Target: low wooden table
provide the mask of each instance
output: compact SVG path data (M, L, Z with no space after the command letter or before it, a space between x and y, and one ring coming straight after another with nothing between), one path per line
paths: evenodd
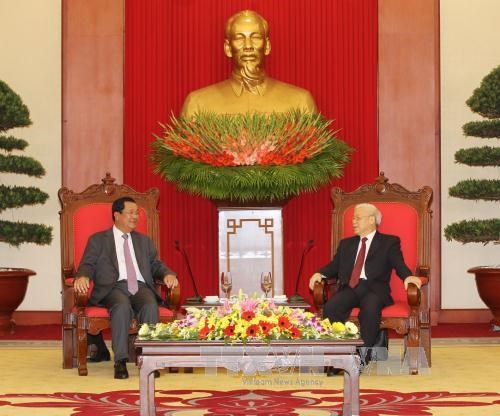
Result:
M285 340L273 341L269 344L261 342L250 342L245 345L239 343L228 345L221 341L146 341L136 340L135 345L143 350L138 357L140 384L140 416L152 416L157 414L154 401L155 391L154 370L171 367L225 368L231 370L245 368L246 365L257 363L270 369L284 365L298 367L316 367L331 366L344 370L344 394L343 416L359 416L359 383L360 359L356 351L356 347L362 346L363 342L359 340Z

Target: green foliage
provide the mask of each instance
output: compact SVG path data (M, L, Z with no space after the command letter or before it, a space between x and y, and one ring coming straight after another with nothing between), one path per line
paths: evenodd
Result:
M500 147L495 147L485 146L479 148L459 149L455 154L455 162L471 166L500 166Z
M166 138L158 138L153 144L152 161L154 165L154 171L164 179L175 183L180 189L212 199L239 201L274 201L283 200L305 191L313 191L326 184L334 177L340 177L352 151L347 144L333 137L333 133L328 128L329 122L324 120L319 116L294 112L267 116L262 114L226 115L203 114L204 119L197 122L182 120L166 128ZM251 160L265 160L272 163L264 164L232 165L235 160L247 160L241 154L254 150ZM299 163L278 164L288 157L297 155L302 149L308 157ZM213 163L203 163L198 158L206 158ZM224 141L223 137L229 136L230 140ZM315 133L309 136L304 131ZM206 153L198 151L202 147ZM182 150L183 156L177 155Z
M458 197L458 198L475 200L477 199L499 201L500 199L500 180L495 179L491 180L480 180L471 179L467 180L461 181L449 189L449 195L453 197Z
M198 195L213 199L240 201L279 201L298 194L303 191L313 191L326 184L334 177L342 176L343 167L348 160L347 146L341 142L332 145L321 154L298 165L276 166L258 166L216 167L180 158L166 151L162 153L157 153L161 160L156 160L155 172L165 179L175 183L179 188Z
M3 195L0 199L0 212L9 208L17 208L26 205L44 204L49 196L48 194L35 187L21 187L17 186L9 187L11 186L0 185L0 195Z
M29 126L31 122L28 108L22 101L19 95L14 92L6 83L0 80L0 132L8 130L12 128Z
M0 136L0 149L4 150L8 152L12 151L13 150L23 150L28 146L28 142L22 139L18 139L12 136Z
M0 155L0 172L19 174L24 174L29 176L38 177L45 175L45 171L41 163L30 157L10 154L14 150L22 151L29 145L26 141L12 136L0 135L0 150L5 153ZM52 243L52 227L39 224L30 224L23 222L0 221L0 241L18 247L21 243L30 242L41 245ZM12 128L29 126L31 122L28 109L19 96L4 82L0 80L0 133ZM0 185L0 213L6 209L19 208L27 205L44 204L50 195L35 187L28 187Z
M463 125L463 131L465 135L469 136L485 138L500 138L500 119L494 119L490 120L486 120L469 122Z
M500 138L500 65L483 78L480 87L475 89L472 96L465 102L471 110L491 120L473 121L463 125L464 135L485 138ZM481 242L485 244L491 241L500 241L500 218L491 220L465 220L449 225L445 229L445 236L447 240L456 240L463 243L476 242ZM448 190L450 196L464 199L473 200L500 201L500 179L482 180L470 179L459 182ZM459 150L455 153L455 161L469 166L500 166L500 147L486 146Z
M479 88L475 89L472 96L465 103L470 107L472 111L477 113L487 118L500 118L500 65L492 70L489 74L484 77Z
M52 239L52 227L39 224L31 224L24 222L13 222L0 220L0 241L13 246L19 246L20 244L25 242L32 243L39 245L46 245L51 243Z
M471 220L464 220L447 226L444 231L445 238L449 241L454 240L464 243L476 242L480 242L486 245L490 242L500 243L500 219L494 219L478 220L475 219Z
M25 174L30 176L39 177L45 175L45 171L42 165L37 161L31 157L10 155L6 156L0 154L0 172L4 172L21 174Z

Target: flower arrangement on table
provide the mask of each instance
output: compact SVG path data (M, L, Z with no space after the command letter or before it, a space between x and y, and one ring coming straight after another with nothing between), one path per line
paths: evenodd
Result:
M173 182L181 189L213 199L238 201L261 200L283 200L304 191L312 191L328 183L332 178L341 176L352 149L344 142L336 138L330 127L331 121L326 120L321 114L312 114L297 110L284 113L215 114L208 112L198 113L191 119L171 117L170 125L161 125L164 131L161 137L157 136L153 144L152 160L155 172L164 179Z
M268 342L272 340L295 339L359 339L359 332L357 326L349 321L344 324L340 322L332 323L327 319L320 320L312 313L301 309L275 304L273 299L241 299L233 303L226 299L221 306L208 309L188 308L186 318L168 323L159 323L155 325L142 324L138 334L140 340L223 340L228 343L236 342L261 341Z

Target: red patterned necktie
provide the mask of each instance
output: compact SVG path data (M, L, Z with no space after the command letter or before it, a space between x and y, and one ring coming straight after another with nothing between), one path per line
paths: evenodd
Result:
M122 236L124 240L124 246L123 244L126 268L128 291L133 295L137 293L138 289L138 285L136 272L134 267L130 250L128 243L128 234L123 234Z
M354 288L358 284L363 266L365 258L366 250L366 244L367 238L363 236L362 240L362 244L355 263L351 276L349 283L350 287Z

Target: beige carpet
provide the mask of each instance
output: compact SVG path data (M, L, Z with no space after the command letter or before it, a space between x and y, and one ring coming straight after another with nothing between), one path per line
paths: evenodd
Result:
M474 344L463 343L451 345L443 341L433 343L433 367L425 374L417 376L375 374L382 371L373 367L370 373L363 374L360 381L362 415L374 416L393 415L418 415L491 416L500 414L500 345L497 340L490 343ZM79 377L76 370L62 370L61 365L61 352L55 342L13 343L0 343L0 416L40 415L138 415L137 402L138 372L135 366L129 364L130 379L126 380L113 380L112 362L89 364L89 376ZM204 390L213 390L227 392L241 390L259 390L290 391L289 396L326 398L325 390L333 391L333 405L341 402L342 377L328 377L283 373L262 377L247 377L229 375L222 371L216 375L207 375L200 369L193 374L169 374L163 371L156 384L157 396L171 399L177 410L166 414L178 416L191 416L207 414L216 414L197 402L201 409L191 407L178 399L211 397L213 393ZM320 405L299 409L293 414L314 416L342 414ZM392 341L392 356L401 346ZM265 414L247 410L241 413L226 414ZM50 407L39 407L42 402L50 402ZM96 400L101 402L101 407L92 407ZM36 404L33 408L23 406L31 402ZM176 397L171 397L171 390L176 390ZM76 403L74 407L67 407L69 403ZM15 402L24 407L14 407ZM102 401L110 403L103 406Z

